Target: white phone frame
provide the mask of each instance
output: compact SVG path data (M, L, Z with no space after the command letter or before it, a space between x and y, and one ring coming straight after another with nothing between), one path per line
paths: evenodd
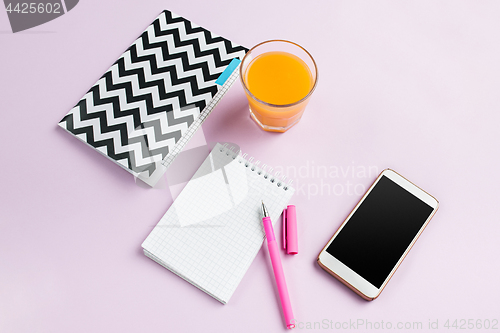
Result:
M432 196L396 172L390 169L385 169L380 174L375 181L347 217L320 253L317 260L321 267L341 281L363 298L367 300L372 300L378 297L392 276L408 253L439 207L439 202ZM363 202L367 196L384 175L400 186L433 208L433 210L392 270L379 289L373 285L329 253L326 250L339 233L348 222L352 216Z

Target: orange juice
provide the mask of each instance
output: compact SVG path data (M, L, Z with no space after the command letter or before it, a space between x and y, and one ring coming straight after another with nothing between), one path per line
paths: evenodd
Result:
M280 105L291 104L297 102L306 97L312 87L313 83L311 72L305 62L298 57L292 54L280 51L275 51L262 54L255 58L250 64L246 74L246 82L251 93L260 100L270 104Z
M304 61L297 56L283 51L274 51L261 54L254 58L249 64L244 74L244 81L249 91L252 96L248 96L252 117L265 129L275 131L285 131L299 120L307 103L307 100L297 103L305 98L313 88L314 83L314 79L308 66Z

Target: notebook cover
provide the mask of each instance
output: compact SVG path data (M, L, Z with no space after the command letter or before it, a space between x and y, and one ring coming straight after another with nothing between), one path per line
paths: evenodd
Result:
M65 117L59 122L60 126L97 150L151 186L156 183L223 95L238 76L238 67L234 67L235 61L229 66L234 58L241 60L248 50L208 31L177 15L165 10L120 57ZM216 82L226 68L231 71L229 79Z

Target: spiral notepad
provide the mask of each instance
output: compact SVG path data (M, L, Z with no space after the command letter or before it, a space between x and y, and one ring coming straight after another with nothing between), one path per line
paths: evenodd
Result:
M223 303L227 303L262 245L265 236L260 209L262 199L268 208L274 225L295 191L284 179L273 175L263 167L230 148L218 143L142 245L145 255Z

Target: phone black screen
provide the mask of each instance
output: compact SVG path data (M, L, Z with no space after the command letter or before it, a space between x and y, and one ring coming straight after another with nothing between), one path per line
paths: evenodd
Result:
M433 210L433 208L385 176L382 177L329 246L326 251L343 263L379 289L406 250Z

